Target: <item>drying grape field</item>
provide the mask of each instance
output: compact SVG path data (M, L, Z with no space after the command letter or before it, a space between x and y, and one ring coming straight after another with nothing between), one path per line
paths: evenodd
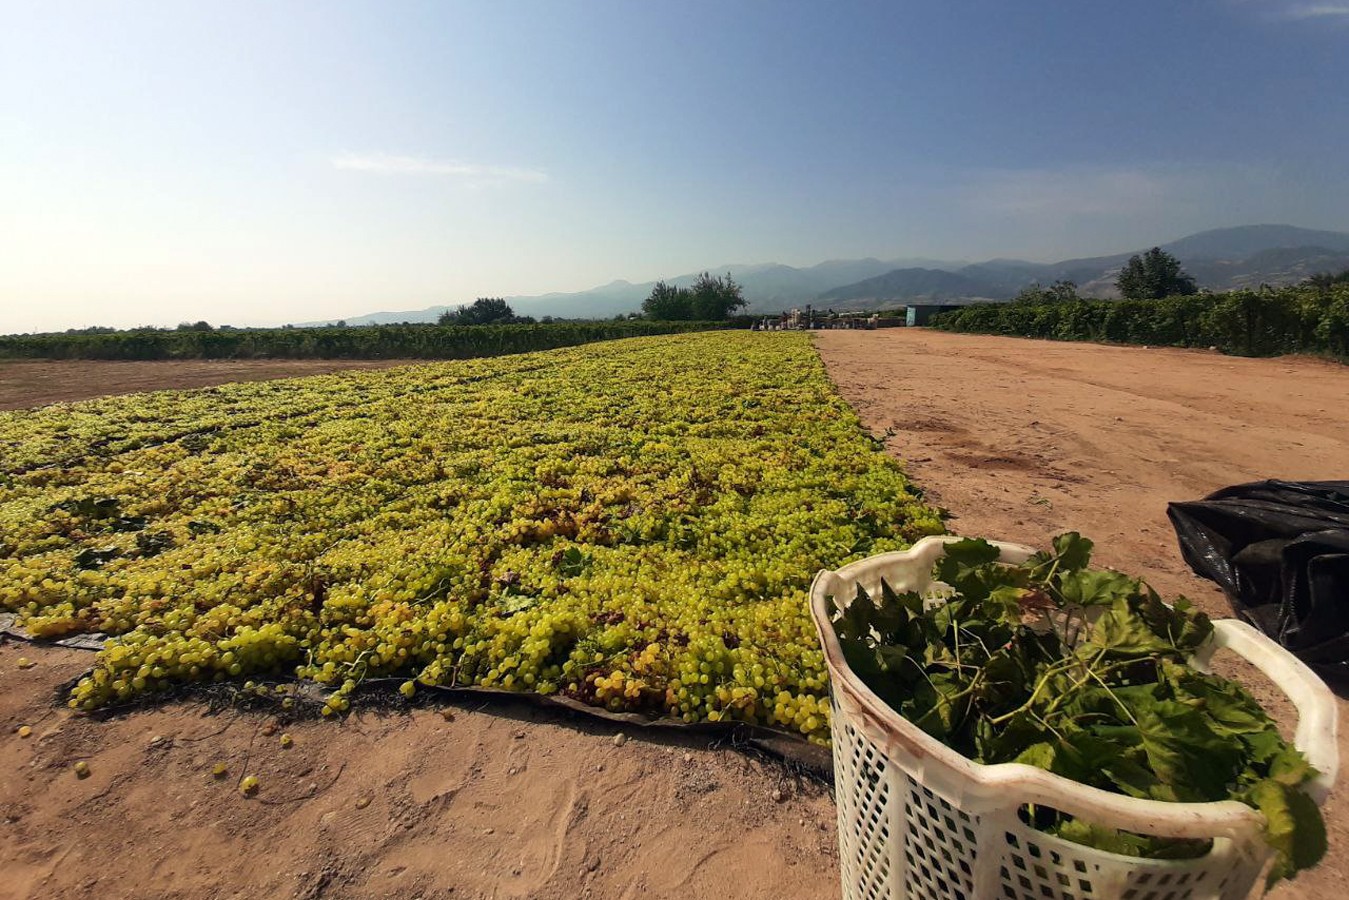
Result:
M1343 371L1304 360L1233 360L1201 354L884 331L818 335L819 356L805 335L722 333L621 341L529 355L122 397L0 414L0 605L47 637L101 631L118 637L99 653L0 641L1 896L349 897L650 896L818 897L837 891L831 802L823 787L695 737L655 736L531 708L455 701L450 719L425 697L429 685L482 685L684 721L754 721L821 742L829 734L822 671L801 598L816 568L901 545L942 527L934 505L950 509L952 530L1034 541L1071 527L1098 537L1106 560L1220 611L1220 599L1182 571L1161 504L1255 476L1332 476L1349 468L1349 436L1329 406L1349 392ZM103 717L101 711L216 681L268 687L267 713L211 712L193 698ZM1277 896L1315 897L1344 873L1343 822L1332 799L1330 859ZM405 714L362 706L357 684L384 676L414 695ZM299 681L322 684L328 719L292 720L283 693ZM251 800L238 793L244 775L259 778ZM919 500L897 458L929 493ZM55 693L95 716L56 706Z
M420 686L483 686L564 696L612 710L676 717L686 722L734 720L783 727L823 742L829 733L825 675L803 599L810 576L827 564L897 547L941 528L937 515L909 492L897 464L879 452L832 388L805 335L719 334L621 342L545 354L157 394L0 416L0 522L4 533L0 602L37 638L98 632L115 637L71 693L70 706L90 711L186 683L293 676L332 687L325 714L346 712L350 694L369 677L400 677L409 696Z

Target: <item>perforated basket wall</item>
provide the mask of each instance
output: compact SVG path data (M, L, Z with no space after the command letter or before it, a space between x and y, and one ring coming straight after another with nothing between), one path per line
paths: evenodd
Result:
M1007 796L995 809L971 810L971 804L911 777L852 726L834 703L833 745L842 885L845 900L1075 900L1236 900L1247 896L1264 859L1241 856L1231 841L1217 840L1211 853L1197 860L1153 861L1124 857L1067 842L1024 825L1015 816L1019 798Z
M832 733L842 885L844 900L1236 900L1247 897L1269 854L1261 836L1263 817L1239 802L1184 804L1139 800L1099 791L1024 765L979 766L921 732L876 697L848 668L829 622L830 597L851 598L859 585L874 595L882 578L895 589L940 596L943 586L932 583L929 574L947 539L928 538L903 553L884 554L820 575L811 590L811 605L831 678ZM1215 624L1215 640L1256 664L1292 696L1301 714L1296 743L1323 775L1309 791L1319 803L1330 789L1338 764L1334 699L1325 685L1295 659L1245 625L1227 620ZM1154 835L1212 839L1212 850L1198 859L1166 861L1126 857L1069 842L1035 829L1017 815L1030 802L1100 825ZM1005 561L1024 561L1030 549L999 543Z

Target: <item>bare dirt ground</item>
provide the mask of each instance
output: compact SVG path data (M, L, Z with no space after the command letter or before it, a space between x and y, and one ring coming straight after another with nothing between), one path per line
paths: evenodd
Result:
M1097 541L1099 562L1144 577L1164 596L1187 595L1213 616L1231 615L1226 599L1212 584L1192 574L1183 561L1165 511L1168 501L1197 499L1223 486L1268 478L1326 479L1349 478L1349 367L1305 358L1241 359L1203 352L1049 342L935 332L927 329L819 332L816 342L834 380L874 435L887 435L887 449L906 462L907 471L932 502L953 512L951 531L1045 546L1053 535L1075 529ZM1340 892L1349 869L1349 789L1340 788L1327 804L1330 854L1320 868L1271 893L1276 898L1324 898ZM1339 752L1348 759L1349 742L1342 726ZM1340 701L1342 720L1349 705Z
M214 360L104 361L0 360L0 411L59 402L77 401L94 397L156 390L204 387L239 381L265 380L323 374L342 370L382 368L426 362L417 360Z
M832 802L823 788L729 749L637 736L616 747L615 728L539 711L457 705L453 722L433 710L286 725L296 745L285 751L257 713L204 714L199 705L175 704L100 721L72 715L53 702L57 687L87 668L90 657L79 650L0 643L0 898L348 898L609 897L830 898L838 893ZM821 333L817 343L838 385L877 435L893 428L888 444L933 501L952 510L954 531L1040 543L1061 530L1079 529L1101 543L1101 561L1146 576L1165 594L1187 593L1216 615L1227 609L1219 593L1186 571L1163 513L1166 500L1195 498L1221 486L1262 477L1343 477L1349 470L1349 427L1341 410L1349 393L1349 369L1308 360L1243 360L1200 353L1046 343L899 330ZM171 368L144 369L135 388L78 369L120 364L60 363L69 395L52 395L56 380L19 392L8 364L0 364L0 401L15 407L112 391L190 386ZM1321 868L1271 895L1285 900L1331 896L1349 872L1346 805L1338 795L1330 803L1331 856ZM246 772L261 778L259 796L246 801L234 787ZM244 363L235 378L293 363ZM210 775L217 761L230 767L222 782ZM82 759L92 771L80 780L71 767ZM131 363L142 368L217 364ZM20 655L37 663L20 670Z
M825 788L792 778L780 766L696 741L649 741L639 734L616 747L618 729L547 712L484 704L452 707L455 720L446 722L438 707L391 714L360 713L339 724L321 720L286 724L295 745L285 750L261 713L204 714L199 707L177 704L100 721L71 715L52 704L55 688L90 665L88 652L9 643L0 652L0 898L233 898L447 898L829 897L838 891L833 808ZM245 773L262 781L257 797L245 800L235 787ZM91 774L80 780L72 766L86 760ZM211 770L222 761L229 776L217 781ZM16 667L21 654L38 664L27 670ZM33 727L27 739L15 733L22 723Z

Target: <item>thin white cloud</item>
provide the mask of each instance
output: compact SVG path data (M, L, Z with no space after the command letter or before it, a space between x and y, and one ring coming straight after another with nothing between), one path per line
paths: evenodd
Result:
M1329 21L1342 20L1349 23L1349 3L1341 2L1306 2L1306 0L1229 0L1239 6L1243 6L1270 21Z
M548 180L547 173L539 169L470 163L452 160L441 160L415 156L388 154L342 154L331 159L332 165L337 169L387 175L426 175L453 178L467 185L478 186L513 183L542 183Z
M1308 5L1295 5L1285 10L1283 14L1284 18L1295 20L1303 20L1337 18L1349 18L1349 4L1312 4Z

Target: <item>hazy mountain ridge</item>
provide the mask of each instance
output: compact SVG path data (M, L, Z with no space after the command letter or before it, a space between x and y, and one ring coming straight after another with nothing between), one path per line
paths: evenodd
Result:
M1138 249L1122 253L1044 263L1013 259L996 259L975 263L920 258L832 260L800 268L777 263L735 264L708 268L714 274L729 273L742 285L752 313L772 313L806 303L870 308L925 300L935 302L1008 299L1031 283L1072 280L1083 295L1106 298L1118 296L1113 283L1121 267ZM1349 233L1308 229L1282 225L1253 225L1202 231L1159 246L1178 257L1202 288L1225 290L1294 283L1314 273L1349 269ZM588 291L505 297L519 315L567 318L605 318L636 311L655 283L617 280ZM375 313L345 319L349 325L432 321L458 303L415 310ZM698 273L689 273L665 280L680 287L692 284Z
M1257 225L1218 229L1197 233L1159 246L1176 256L1201 287L1217 291L1293 284L1317 272L1340 271L1349 268L1349 234L1279 225ZM1059 280L1074 281L1082 295L1106 299L1118 297L1115 281L1123 265L1139 250L1106 256L1072 259L1045 264L1012 259L998 259L963 267L956 272L975 283L953 296L964 300L980 296L992 299L1007 299L1034 282L1047 285ZM907 281L898 271L867 282L836 288L816 298L821 301L843 297L860 297L874 292L874 285L890 277L895 289L869 305L938 299L946 302L953 294L930 295L921 290L906 291Z
M916 267L898 269L862 281L832 289L819 295L816 301L820 304L854 304L865 307L873 307L900 297L910 301L923 300L933 302L970 298L1001 299L1003 292L988 284L962 274L937 269Z
M900 267L921 265L959 267L967 264L962 261L949 262L924 258L882 260L866 258L851 260L829 260L813 266L799 268L777 263L724 265L707 268L714 275L730 274L742 286L753 311L768 312L809 302L819 293L834 287L866 279ZM616 280L606 285L580 292L552 292L544 295L505 296L517 314L539 318L546 315L562 318L606 318L638 310L656 282L633 283L623 280ZM455 308L455 304L434 306L418 310L380 312L343 319L349 325L380 324L435 321L442 312ZM691 286L701 272L695 272L664 279L668 283L681 287ZM325 320L301 325L325 325L338 320Z
M1325 247L1340 253L1349 253L1349 233L1307 229L1281 225L1254 225L1204 231L1179 239L1162 247L1181 258L1208 259L1244 259L1269 249L1309 246Z

